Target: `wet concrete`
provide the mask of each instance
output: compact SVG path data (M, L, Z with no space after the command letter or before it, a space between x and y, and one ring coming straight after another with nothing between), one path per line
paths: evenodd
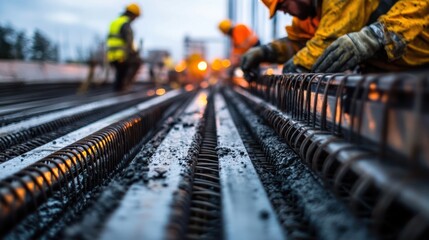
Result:
M282 191L286 194L290 194L296 197L298 206L303 209L305 216L311 225L315 227L317 235L320 239L375 239L374 235L370 232L366 225L354 216L346 206L334 196L331 192L327 191L327 187L321 184L322 181L309 169L302 163L300 158L295 153L273 130L263 119L250 110L252 108L259 114L263 113L256 103L248 100L247 104L237 102L236 104L242 115L245 116L245 120L254 135L275 167L277 174L281 177L282 183ZM229 92L227 96L233 96L233 93Z
M90 178L91 173L85 172L81 172L79 176L79 182L90 181L89 189L71 189L78 194L72 194L70 198L66 197L65 192L56 192L53 197L49 198L45 204L41 205L35 213L26 217L7 237L11 239L32 239L40 237L46 239L70 238L91 239L97 236L99 230L103 225L102 219L107 218L116 206L131 184L137 181L148 182L147 171L147 160L153 153L170 128L172 123L177 120L174 118L168 118L163 127L155 129L159 132L154 136L150 133L139 142L136 146L123 156L123 163L110 173L100 182L94 184L95 179ZM180 112L180 101L174 109L166 112ZM144 149L137 154L144 142L147 142ZM150 141L148 142L149 137L155 137ZM62 204L52 204L60 201ZM84 184L76 187L88 186ZM135 156L133 161L130 160Z
M206 93L200 93L188 107L149 160L147 166L149 169L147 175L149 179L146 183L136 182L129 189L118 207L107 221L100 235L101 239L116 239L120 238L133 239L141 238L148 239L162 239L171 238L173 233L176 238L180 238L184 233L184 228L180 224L187 221L184 212L189 209L182 205L186 204L190 188L188 178L191 178L192 168L193 164L198 153L198 148L200 140L199 126L202 122L202 118L206 105L207 101L203 104L198 103L202 95L208 96Z
M105 184L100 190L101 194L93 196L92 203L86 209L86 211L80 213L74 217L72 222L63 225L63 228L59 234L63 239L91 239L98 238L101 230L103 229L106 222L113 212L120 204L123 198L133 184L139 183L144 184L149 182L148 172L149 170L148 164L149 160L168 133L172 126L179 121L175 118L168 118L161 128L152 139L145 144L131 162L129 166L125 168L122 172L114 177L110 182Z
M303 240L308 239L317 239L316 231L313 226L309 224L308 220L303 213L303 209L298 204L297 198L290 194L284 192L282 186L283 184L281 176L277 174L275 167L268 158L264 151L250 131L251 126L247 125L244 120L249 115L241 115L235 107L240 106L242 110L245 106L240 102L236 101L238 99L229 99L231 103L228 105L230 110L233 115L233 118L242 138L254 166L258 173L260 179L263 184L271 203L276 211L276 216L282 225L287 237L291 239L299 239ZM247 108L247 113L252 114Z
M219 158L219 174L222 196L222 213L226 239L284 239L285 237L282 229L277 218L271 204L247 153L246 149L236 128L222 96L216 94L215 102L217 137L218 146L216 150Z

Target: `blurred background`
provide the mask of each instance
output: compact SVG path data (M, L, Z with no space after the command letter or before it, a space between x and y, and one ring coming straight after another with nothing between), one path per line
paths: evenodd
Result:
M84 1L48 0L31 1L17 0L15 1L0 1L0 59L15 59L29 61L48 61L64 63L84 63L90 58L104 53L103 48L110 21L123 12L124 8L129 2L125 1L101 0ZM192 51L186 47L192 42L199 42L204 54L204 58L210 61L216 58L225 58L229 48L227 39L217 30L217 23L223 19L229 18L238 23L244 23L252 27L260 37L262 44L274 38L285 35L284 26L291 21L291 16L280 14L272 20L268 20L268 11L259 0L206 0L202 1L184 0L180 1L168 0L160 1L133 1L141 6L144 14L133 23L133 28L136 40L143 58L148 58L156 51L168 52L176 64Z

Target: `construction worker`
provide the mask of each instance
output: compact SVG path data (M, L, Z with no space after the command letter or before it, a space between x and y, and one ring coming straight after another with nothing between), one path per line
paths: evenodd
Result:
M232 76L235 68L239 66L241 56L252 47L259 46L260 42L258 37L254 31L253 31L247 26L243 24L235 24L234 26L230 19L225 19L220 22L218 26L219 30L224 34L230 37L232 46L230 56L231 65L230 70L230 76Z
M398 71L419 68L429 68L429 1L411 0L399 0L386 14L379 17L377 22L365 27L360 31L347 34L339 38L329 46L313 67L313 72L336 72L348 70L353 70L361 63L365 61L367 66L362 69L367 72L376 71Z
M107 42L107 57L110 64L114 66L116 71L115 77L114 88L115 91L124 91L131 83L137 72L141 64L141 60L136 49L135 49L133 41L133 32L130 24L138 17L142 14L140 8L136 3L127 5L124 13L113 21L110 26Z
M271 19L278 10L293 15L292 25L286 27L287 37L275 40L268 44L256 48L252 48L242 56L241 66L244 72L251 75L256 67L262 62L283 63L283 73L300 72L306 72L310 71L318 58L322 55L323 51L334 41L345 34L357 31L366 25L373 22L382 14L389 10L395 0L359 0L357 1L346 0L261 0L269 10ZM383 3L379 7L379 1Z

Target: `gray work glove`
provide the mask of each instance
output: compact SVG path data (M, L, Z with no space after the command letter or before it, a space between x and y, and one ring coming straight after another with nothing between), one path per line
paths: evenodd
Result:
M338 72L342 72L346 70L351 70L357 66L360 63L374 56L378 50L382 49L383 43L382 45L383 40L377 35L375 30L381 26L380 24L372 24L371 26L365 27L360 31L347 34L337 39L326 49L322 55L313 66L312 72L327 72L331 73Z
M292 58L286 62L283 66L282 72L283 74L290 73L304 73L308 72L308 70L302 67L298 66L293 63L293 58Z
M248 78L254 78L258 76L259 74L259 64L262 62L270 62L275 61L275 58L276 54L271 46L267 45L261 45L263 46L254 47L248 50L241 58L240 66L244 73L245 78L249 81L250 79Z

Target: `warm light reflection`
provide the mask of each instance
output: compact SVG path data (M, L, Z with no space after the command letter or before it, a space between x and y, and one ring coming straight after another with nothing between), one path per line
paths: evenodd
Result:
M222 69L222 60L220 59L214 59L211 65L211 67L214 71L218 71Z
M197 66L200 71L205 71L207 68L207 63L204 61L200 61Z
M223 60L222 61L222 66L225 68L227 68L231 66L231 64L230 60L226 59L225 59Z
M204 81L200 83L200 87L204 89L209 87L209 83L206 81Z
M215 85L218 81L219 80L215 77L210 77L209 80L208 79L210 85Z
M185 90L188 91L193 91L194 90L194 86L192 84L188 84L185 86Z
M240 68L236 68L234 72L234 76L236 77L243 78L244 77L244 73Z
M341 118L341 109L342 111L341 107L341 103L339 102L338 102L336 108L336 117L335 115L336 120L335 118L336 123L339 123Z
M235 83L243 88L247 88L245 89L249 88L249 83L243 78L235 78L234 81Z
M342 126L350 126L351 124L351 118L350 114L344 113L346 114L343 114Z
M268 68L265 73L267 75L273 75L274 74L274 70L272 68Z
M154 96L155 94L155 90L151 89L152 90L148 90L147 93L148 96Z
M14 193L8 192L2 196L6 206L14 205L14 207L19 207L15 204L25 204L27 195L32 194L36 191L41 191L40 186L45 189L59 181L66 174L71 174L69 169L73 169L76 167L82 167L82 161L88 161L88 156L96 154L100 150L104 149L108 144L115 141L115 134L110 132L107 137L95 142L95 144L89 144L87 148L79 150L79 154L70 156L66 159L64 159L56 164L49 164L49 170L45 168L45 170L38 172L37 176L33 176L29 181L26 180L20 183L26 184L24 185L20 184L20 186L14 189ZM7 212L13 210L9 208L3 208L3 214L7 214ZM130 122L126 124L127 128L134 125ZM93 161L92 157L89 161Z
M15 189L13 194L3 194L3 200L9 204L12 203L14 204L18 202L23 203L25 202L26 194L29 194L28 190L32 192L39 190L39 186L51 186L53 183L53 181L57 181L60 177L60 174L67 173L69 168L78 163L78 159L74 156L67 159L63 162L57 164L56 167L52 167L50 171L41 171L42 175L32 178L32 181L24 181L25 186L21 185L21 187ZM85 159L86 156L86 152L83 150L82 154ZM10 209L3 209L4 213Z
M197 99L197 104L201 107L203 107L207 105L207 94L203 92L204 93L201 93Z
M374 115L373 114L374 111L371 111L370 106L366 106L365 109L365 114L367 118L368 124L368 126L370 133L375 134L376 130L376 119Z
M164 95L166 92L167 91L163 88L158 88L156 91L156 95L161 96L159 95Z
M326 120L330 121L334 120L333 119L331 108L329 104L327 104L325 110L326 108Z
M369 90L368 99L374 101L375 101L379 100L380 96L379 92L377 91L377 87L375 83L371 83L369 86Z
M175 67L175 71L178 72L183 72L186 68L187 66L185 61L183 60L179 62Z

